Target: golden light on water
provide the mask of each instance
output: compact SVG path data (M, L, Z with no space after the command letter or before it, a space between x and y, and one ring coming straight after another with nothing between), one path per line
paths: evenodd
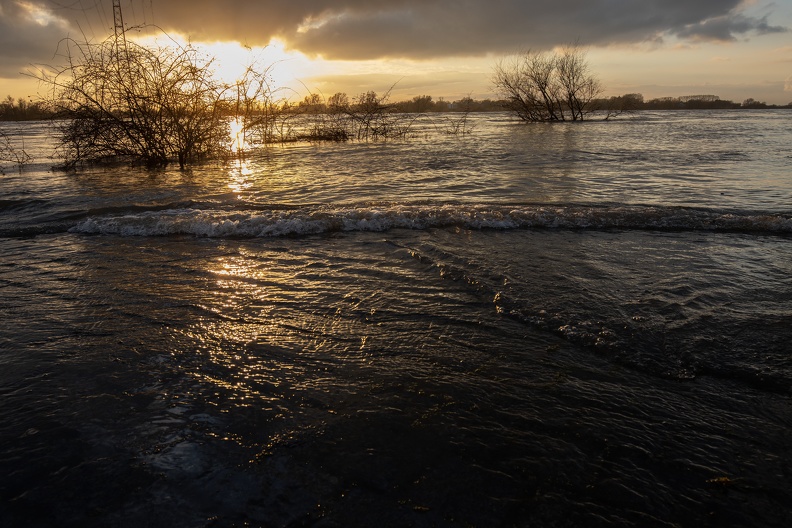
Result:
M229 129L231 141L231 151L234 153L245 151L246 147L243 119L236 118L229 122Z
M255 180L252 178L253 172L250 161L240 157L229 175L228 187L235 193L239 195L254 188Z

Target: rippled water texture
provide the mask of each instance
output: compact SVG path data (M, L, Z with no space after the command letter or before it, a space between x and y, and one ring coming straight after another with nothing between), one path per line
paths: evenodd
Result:
M229 527L234 526L712 526L783 527L792 515L791 391L792 369L792 195L792 130L788 111L642 113L630 121L524 126L499 113L474 116L474 133L460 137L442 134L444 115L424 119L417 137L405 142L291 145L266 149L229 164L155 173L127 167L83 169L75 173L49 172L47 125L4 125L37 159L21 171L6 167L0 183L0 520L3 526Z

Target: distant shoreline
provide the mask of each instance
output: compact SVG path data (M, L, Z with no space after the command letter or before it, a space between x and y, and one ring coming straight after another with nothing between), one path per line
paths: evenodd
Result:
M746 106L728 101L718 101L718 104L702 105L692 105L688 103L658 104L650 101L637 108L631 109L627 113L637 113L647 111L685 111L708 110L792 110L792 104L786 105L778 105L764 104L753 106ZM448 107L441 109L431 109L416 111L401 107L404 103L396 103L392 104L395 113L429 114L436 113L485 113L508 112L506 108L499 105L494 101L484 100L486 101L478 101L474 108L466 108L451 102ZM7 115L0 115L0 122L19 122L53 120L58 120L55 112L40 112L18 113L14 112ZM320 114L325 113L324 109L311 109L297 113L310 114Z

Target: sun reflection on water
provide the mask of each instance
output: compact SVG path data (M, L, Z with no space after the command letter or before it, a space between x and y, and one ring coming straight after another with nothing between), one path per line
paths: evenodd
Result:
M249 190L254 186L253 171L250 160L240 158L236 162L232 171L230 170L228 186L234 193L242 193Z
M369 296L337 288L336 275L330 273L325 247L318 253L308 249L304 255L297 257L281 248L259 247L257 242L236 252L217 255L205 261L206 283L195 303L197 315L188 326L178 331L186 345L182 365L191 382L201 387L207 403L222 413L232 409L253 409L275 420L315 413L322 416L334 413L345 396L356 394L360 389L356 377L338 377L334 374L341 363L348 372L363 367L369 354L360 349L371 347L373 322L363 315L372 313L365 301L377 301Z
M238 153L242 152L247 148L244 124L243 120L239 118L234 118L229 123L229 128L231 140L231 149L232 153Z

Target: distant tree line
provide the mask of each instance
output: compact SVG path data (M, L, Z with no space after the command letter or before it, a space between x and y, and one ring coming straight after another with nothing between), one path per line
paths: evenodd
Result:
M665 97L652 99L647 101L643 101L638 105L638 109L647 110L674 110L697 109L760 109L783 108L792 108L792 102L786 105L774 105L758 101L752 98L747 99L741 103L721 99L715 95L690 95L678 97Z
M22 98L16 99L9 95L0 104L0 120L9 121L22 121L46 119L54 115L49 106L46 102L38 100L39 101L27 100Z
M420 95L408 100L388 103L389 110L397 112L417 114L428 113L457 112L484 112L503 111L505 102L501 100L494 100L490 99L476 100L468 96L452 101L447 100L442 97L436 100L430 95ZM366 93L352 99L346 93L340 92L334 94L325 101L319 94L310 94L293 107L304 113L315 114L336 111L340 108L348 107L349 101L365 99Z
M626 111L655 110L732 109L777 109L792 108L792 102L786 105L775 105L749 98L740 103L729 100L724 100L714 95L695 95L676 97L664 97L645 100L642 94L633 93L617 96L596 98L591 101L593 111L603 111L608 108L622 108ZM500 112L508 109L507 101L502 99L474 99L468 96L455 100L447 100L442 97L435 99L430 95L420 95L408 100L392 102L388 106L389 110L402 113L491 112ZM46 101L15 99L9 95L0 104L0 121L21 121L50 119L57 114ZM338 101L350 100L348 94L340 92L325 100L317 94L309 95L297 103L285 100L279 103L278 110L301 114L321 114L338 108ZM223 114L229 116L235 115L237 105L232 101L222 105Z

